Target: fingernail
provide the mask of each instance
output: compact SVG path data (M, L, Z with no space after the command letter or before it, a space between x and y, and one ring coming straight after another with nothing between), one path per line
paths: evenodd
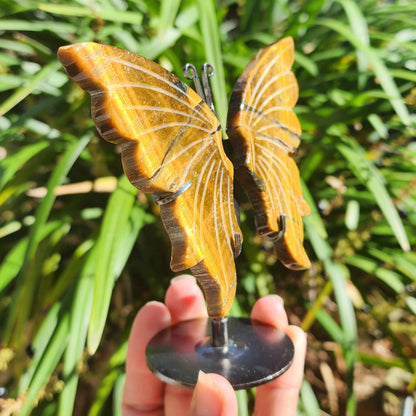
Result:
M284 305L284 299L280 296L276 294L273 294L269 295L270 297L275 299L276 300L282 305Z
M222 407L221 394L221 389L205 372L200 371L198 375L198 379L191 403L189 416L205 416L220 415Z
M163 303L159 301L152 300L147 302L146 301L145 306L150 305L154 305L158 306L163 305Z
M176 276L170 280L170 284L172 284L178 281L185 280L190 280L196 282L196 280L194 276L191 275L187 275L183 274L185 275L180 275Z

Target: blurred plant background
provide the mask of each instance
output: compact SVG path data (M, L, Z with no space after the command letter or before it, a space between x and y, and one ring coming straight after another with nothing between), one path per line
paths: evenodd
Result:
M281 267L268 242L255 236L252 214L242 191L236 189L243 211L244 250L237 262L239 281L233 314L247 314L256 298L278 292L285 300L291 322L302 326L308 333L309 347L298 415L399 415L402 398L416 393L416 253L410 249L416 243L416 142L415 138L416 68L416 3L412 0L297 0L220 0L146 0L60 1L0 0L0 396L0 415L119 415L127 338L132 321L139 308L150 299L162 300L170 278L170 245L150 197L137 192L123 176L117 147L100 140L89 115L90 98L68 79L57 60L56 51L60 45L92 40L125 48L155 60L182 78L182 64L210 62L217 68L213 83L217 111L222 121L226 118L227 99L238 75L258 49L290 34L296 45L295 71L301 92L296 109L304 131L298 158L305 194L313 213L305 219L306 239L305 244L314 266L307 272L293 272ZM238 393L241 416L249 413L255 391Z

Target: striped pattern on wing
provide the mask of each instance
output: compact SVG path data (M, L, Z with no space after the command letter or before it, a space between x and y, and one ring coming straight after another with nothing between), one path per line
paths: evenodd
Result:
M180 196L161 206L161 216L172 243L171 267L175 271L191 268L203 287L207 298L209 316L223 316L227 314L234 297L236 282L234 255L238 248L241 233L235 216L233 196L233 167L223 151L220 126L216 116L194 91L172 74L157 64L138 55L113 47L89 42L60 48L58 55L69 76L82 88L91 94L92 115L98 130L104 139L121 145L123 167L130 181L140 190L154 194L161 202L168 195L179 192ZM191 185L180 194L189 181Z
M309 268L310 263L303 246L303 231L302 216L309 214L310 209L302 196L298 169L292 157L300 143L301 128L298 119L292 109L298 98L298 88L295 76L291 71L294 58L293 38L285 38L280 41L259 51L239 78L231 96L227 127L227 132L230 138L234 154L234 164L236 175L249 196L253 206L257 229L260 234L267 235L274 240L280 260L288 267L295 269ZM278 238L281 227L281 215L285 215L286 229L283 238Z

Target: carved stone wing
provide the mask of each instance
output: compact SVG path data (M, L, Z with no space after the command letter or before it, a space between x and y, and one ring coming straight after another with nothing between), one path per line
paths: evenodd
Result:
M190 268L203 287L207 299L208 313L212 318L227 315L235 294L236 280L234 256L240 249L242 237L235 214L233 195L233 167L223 151L220 125L214 113L196 93L171 73L150 60L119 48L92 43L83 43L59 48L58 56L67 73L77 84L91 95L92 115L99 133L105 140L121 145L124 171L133 185L145 192L152 193L161 210L161 216L172 244L171 267L175 272Z
M301 127L298 119L292 109L298 98L298 87L296 79L291 69L294 59L294 47L292 38L285 38L258 52L239 78L232 93L227 123L227 131L233 148L235 173L249 197L253 206L257 229L260 234L267 235L274 241L280 259L288 268L303 269L311 266L303 245L303 226L301 217L309 214L310 209L302 196L298 169L292 157L297 150L300 142Z

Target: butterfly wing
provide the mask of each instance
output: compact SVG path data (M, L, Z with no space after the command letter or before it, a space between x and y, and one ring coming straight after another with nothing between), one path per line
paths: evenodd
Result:
M92 115L97 128L103 138L122 147L122 160L124 171L133 185L145 192L152 193L161 208L161 217L172 243L171 267L175 272L190 268L203 287L207 298L208 314L213 317L223 316L227 314L235 294L236 280L234 257L241 244L241 234L235 214L233 196L233 167L223 151L220 125L215 115L197 94L175 76L154 62L135 54L118 48L89 42L60 48L58 56L67 73L77 84L91 95Z
M298 169L292 157L299 145L301 129L299 121L292 109L298 98L298 88L295 76L290 70L294 60L294 47L292 38L286 38L259 51L239 78L232 93L227 123L227 131L234 151L234 164L236 176L246 191L253 206L257 229L260 234L267 235L274 240L279 257L286 266L295 269L303 269L311 266L303 245L303 226L301 217L309 213L310 209L302 195Z

